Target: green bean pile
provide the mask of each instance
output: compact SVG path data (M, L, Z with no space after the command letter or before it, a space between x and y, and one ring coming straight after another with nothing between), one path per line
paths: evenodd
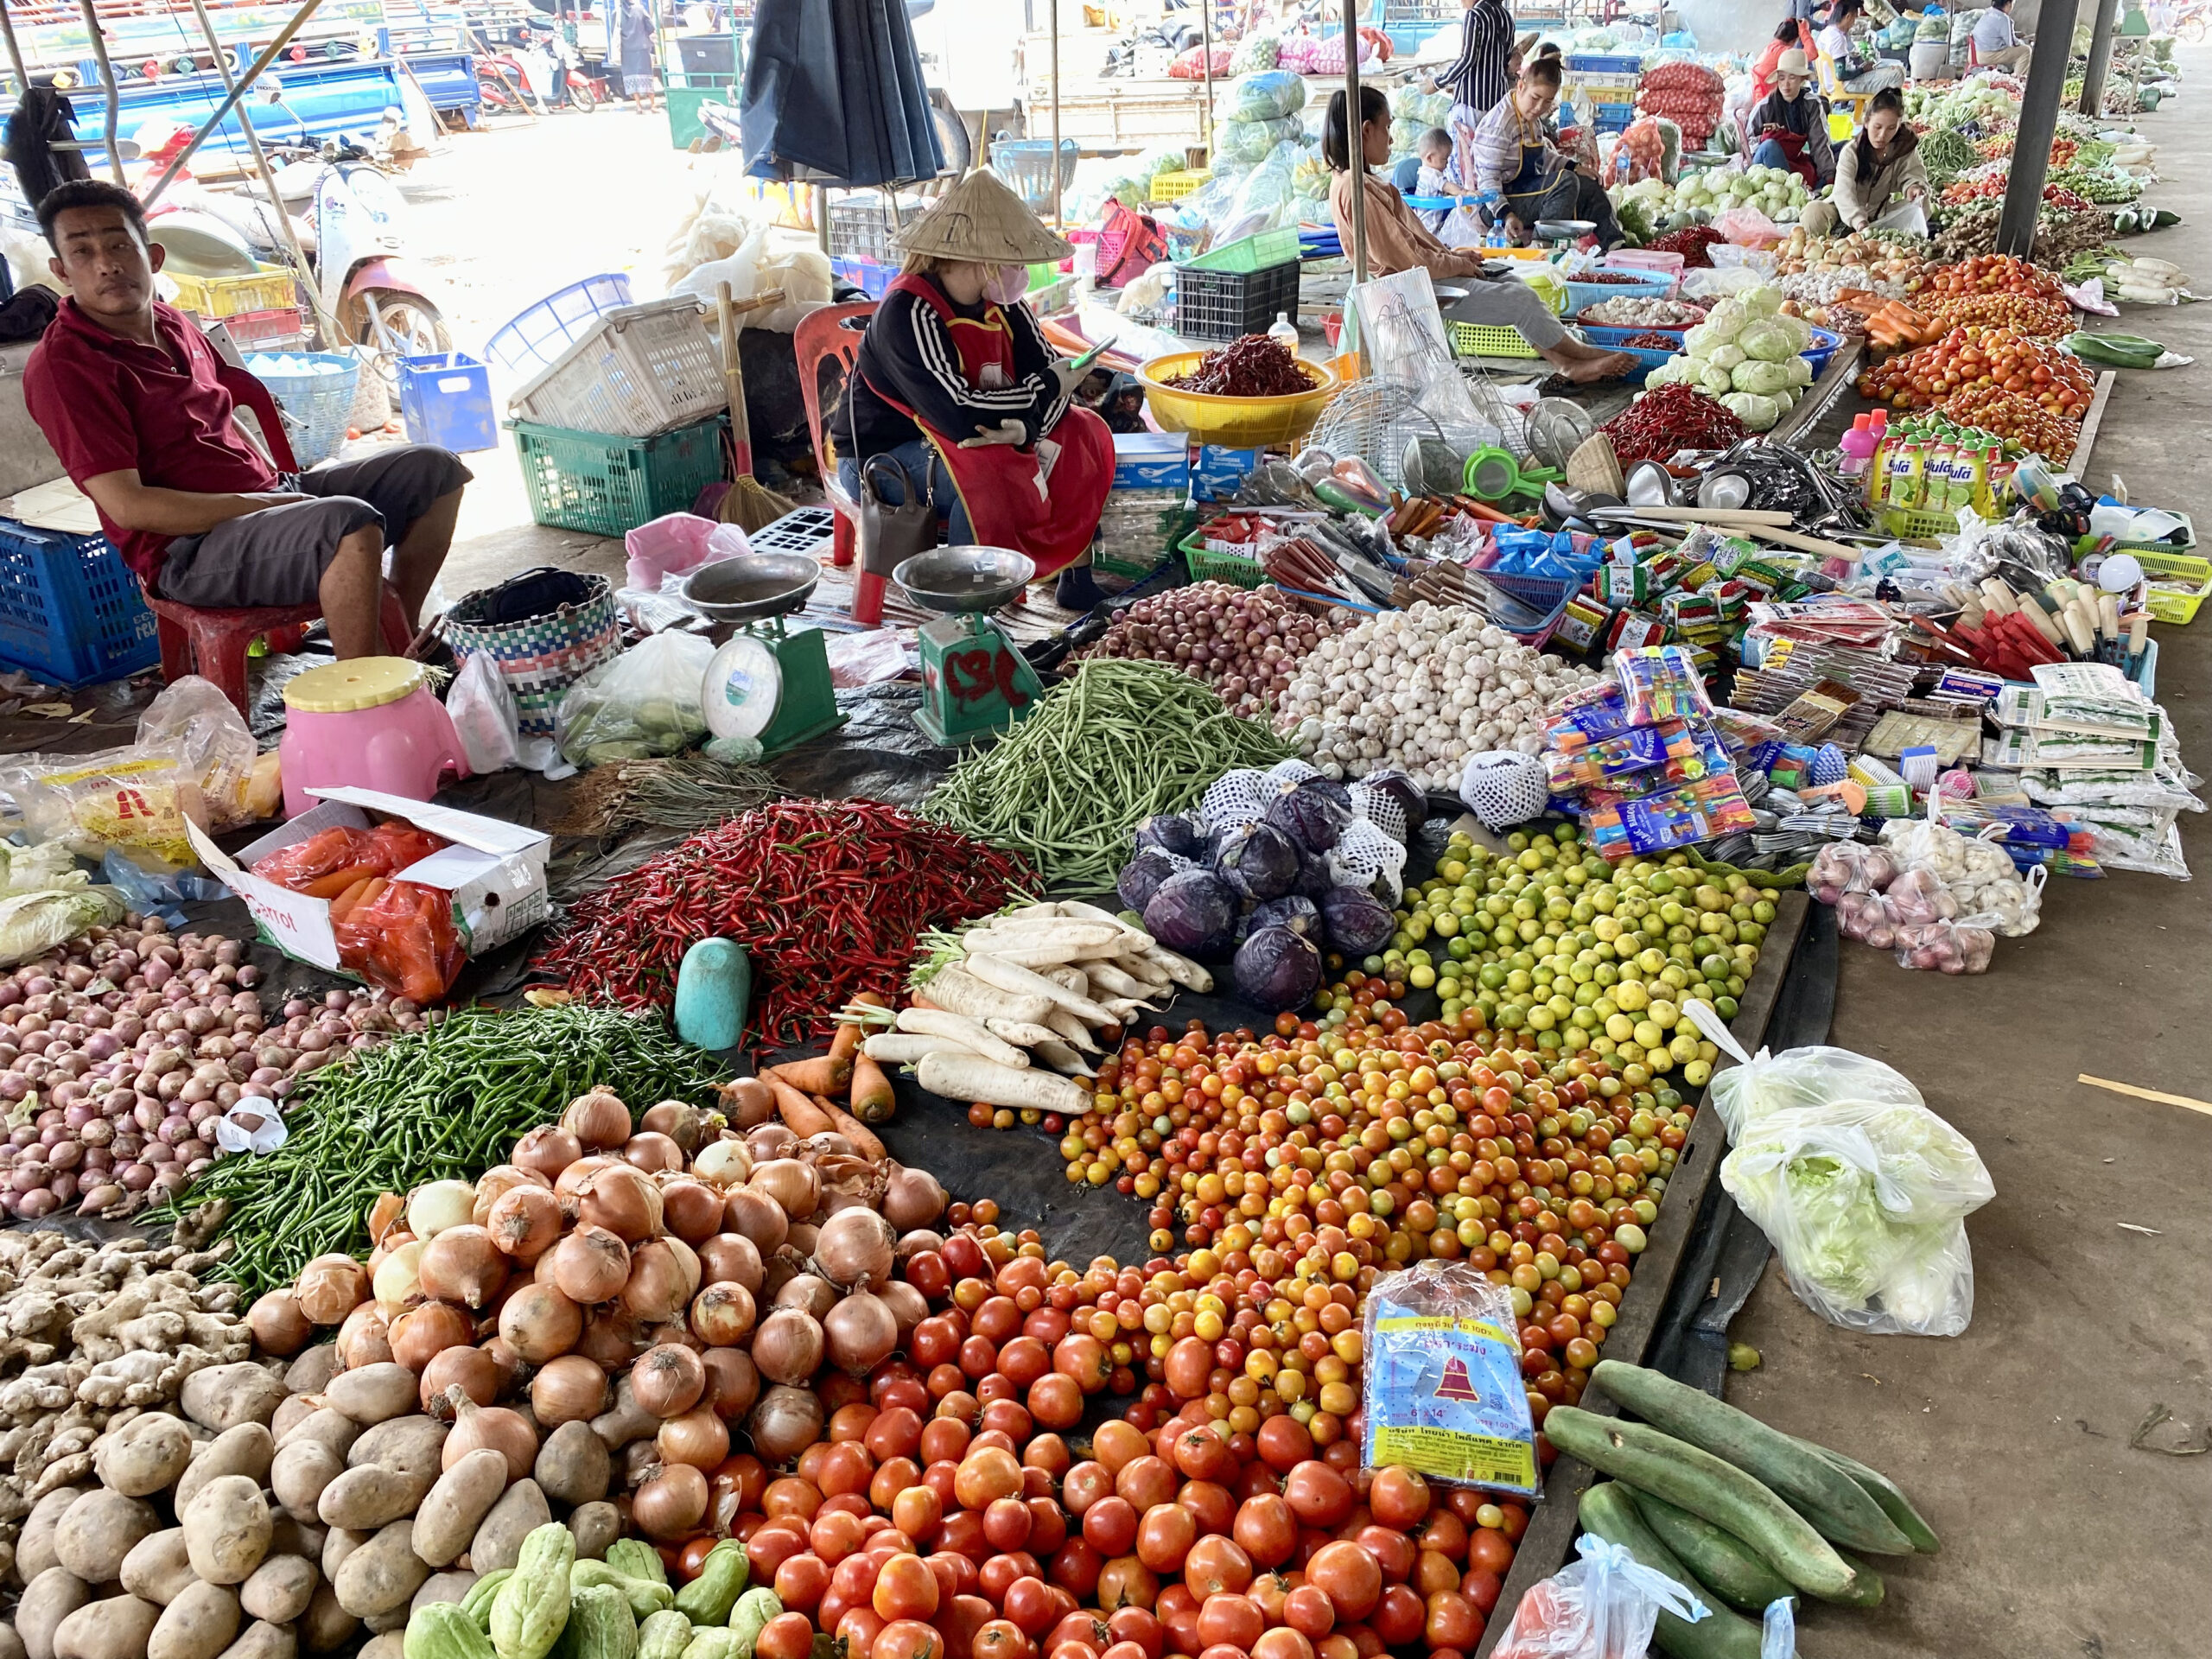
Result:
M268 1155L220 1160L182 1194L186 1208L220 1197L232 1204L225 1230L237 1249L215 1271L243 1286L249 1297L292 1282L309 1258L328 1252L367 1253L366 1214L378 1196L443 1179L473 1179L506 1159L515 1141L528 1129L556 1120L572 1099L601 1086L612 1089L638 1112L665 1098L706 1103L707 1092L726 1072L712 1058L676 1042L661 1020L574 1005L504 1012L481 1007L461 1010L418 1033L408 1033L315 1075L286 1119L290 1133L284 1145Z
M925 813L963 832L1025 854L1051 890L1081 894L1110 890L1130 852L1133 830L1146 817L1189 808L1223 772L1237 767L1269 766L1296 753L1263 723L1231 715L1213 690L1169 664L1102 658L1084 662L1071 682L1047 692L1030 713L993 746L963 760L924 804Z

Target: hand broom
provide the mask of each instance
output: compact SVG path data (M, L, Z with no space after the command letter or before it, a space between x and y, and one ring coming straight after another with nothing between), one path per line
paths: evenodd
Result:
M739 350L736 317L740 310L751 310L782 302L783 290L772 289L741 302L734 302L730 283L719 283L716 308L722 371L728 395L734 482L724 496L716 514L721 522L734 523L750 534L796 509L796 504L761 484L753 474L754 467Z

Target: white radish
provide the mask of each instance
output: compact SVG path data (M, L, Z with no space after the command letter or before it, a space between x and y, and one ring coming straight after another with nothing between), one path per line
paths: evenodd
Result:
M950 1038L897 1033L879 1033L866 1039L861 1045L863 1052L872 1059L885 1065L914 1065L931 1052L976 1052Z
M1118 916L1100 907L1075 900L1066 900L1060 904L1061 912L1068 918L1112 923L1126 935L1133 938L1144 946L1153 944L1152 938L1141 930L1124 921Z
M1156 1005L1132 999L1115 999L1103 1005L1109 1012L1114 1023L1125 1026L1130 1023L1132 1014L1140 1010L1155 1013L1160 1011Z
M1088 977L1081 967L1071 964L1039 970L1042 976L1061 988L1078 996L1089 996Z
M1185 988L1203 994L1211 991L1214 982L1211 973L1195 962L1155 943L1144 950L1146 958L1167 975L1173 982Z
M1045 1022L1053 1032L1058 1038L1084 1052L1095 1053L1102 1052L1088 1027L1065 1009L1054 1008L1046 1015Z
M1084 970L1092 988L1116 997L1145 998L1155 994L1150 982L1139 981L1114 964L1101 962L1085 964Z
M898 1014L899 1030L911 1033L948 1038L997 1065L1014 1069L1026 1068L1029 1061L1025 1052L997 1037L978 1020L944 1011L909 1007Z
M1114 944L1122 934L1117 924L1061 919L1032 922L1010 923L1001 918L962 935L969 954L988 953L994 942L1067 944L1070 956L1082 950Z
M1026 1048L1034 1048L1044 1043L1061 1041L1058 1033L1048 1025L992 1018L984 1022L988 1029L1005 1041Z
M1058 1005L1096 1025L1108 1022L1099 1003L1051 978L995 957L969 957L966 968L975 977L1001 990L1030 995L1047 995Z
M1055 1039L1036 1046L1036 1055L1058 1073L1090 1078L1097 1075L1077 1051L1065 1042Z
M1093 1093L1080 1084L1034 1068L1014 1068L981 1058L938 1052L924 1058L918 1070L922 1088L950 1099L1017 1109L1033 1109L1077 1116L1090 1109Z
M1039 995L1010 995L976 978L957 963L943 969L921 987L918 993L938 1007L978 1021L991 1017L1035 1021L1052 1005L1049 999Z
M1001 936L988 943L987 947L971 947L973 954L993 956L1039 971L1065 964L1078 958L1080 953L1064 944L1026 944Z

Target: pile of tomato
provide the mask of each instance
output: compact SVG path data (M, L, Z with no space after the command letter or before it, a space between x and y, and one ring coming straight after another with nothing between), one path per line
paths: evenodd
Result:
M1948 296L1924 308L1929 321L1945 330L1967 326L1994 326L2041 340L2063 340L2075 332L2073 310L2065 302L2023 294L1997 292Z
M2094 378L2085 365L2050 343L2005 327L1965 326L1952 328L1940 340L1871 368L1859 381L1860 395L1909 410L1948 405L1956 393L1988 391L2014 394L2020 401L2076 426L2085 416L2094 392ZM2005 429L1977 418L1975 423L2002 433Z
M2064 467L2080 438L2080 423L2059 416L2024 397L1993 387L1984 386L1955 392L1937 406L1941 413L1956 422L2010 439L2057 466Z
M2063 302L2066 295L2056 274L2013 256L1991 253L1977 255L1930 269L1925 291L1930 296L1986 293L2012 293Z

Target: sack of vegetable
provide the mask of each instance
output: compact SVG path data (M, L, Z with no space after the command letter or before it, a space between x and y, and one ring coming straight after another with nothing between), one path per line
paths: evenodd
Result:
M581 679L561 700L556 740L563 758L582 769L618 760L639 760L678 753L702 739L708 729L702 703L702 686L715 646L702 636L681 632L655 634Z

